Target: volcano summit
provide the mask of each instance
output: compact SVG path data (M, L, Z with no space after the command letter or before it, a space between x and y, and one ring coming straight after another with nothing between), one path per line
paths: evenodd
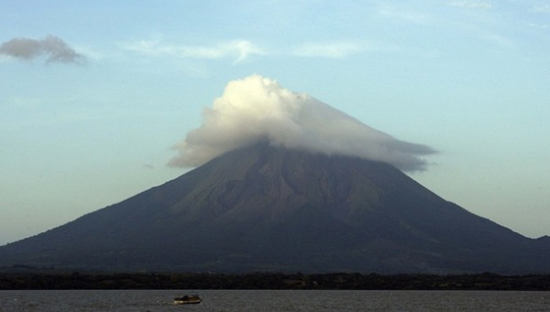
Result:
M266 141L273 145L330 155L338 155L353 156L365 159L385 162L407 171L425 170L426 162L422 157L436 152L428 146L401 141L387 134L372 128L352 117L306 94L292 92L281 87L276 81L256 75L244 79L230 82L227 86L222 97L215 100L212 108L205 108L203 125L187 134L186 138L175 147L180 153L169 162L172 166L194 167L234 149Z

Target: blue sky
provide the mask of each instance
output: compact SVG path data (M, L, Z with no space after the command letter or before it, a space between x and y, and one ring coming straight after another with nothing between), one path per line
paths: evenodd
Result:
M0 1L0 116L0 244L34 235L163 183L184 173L186 169L165 166L176 153L173 148L189 131L201 126L203 110L222 94L228 82L257 74L277 80L285 89L308 94L370 126L405 141L428 145L440 153L426 157L429 169L408 175L444 198L531 238L550 234L550 146L546 137L550 132L550 4L546 1L299 1L90 1ZM39 48L24 58L7 45L20 39ZM55 51L75 53L57 55Z

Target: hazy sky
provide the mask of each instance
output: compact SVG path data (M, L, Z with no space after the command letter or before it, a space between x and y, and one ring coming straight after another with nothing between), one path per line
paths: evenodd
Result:
M419 153L427 163L426 170L407 174L445 199L529 237L550 235L550 142L550 5L549 1L421 1L87 1L28 1L4 0L0 2L0 244L34 235L173 179L188 170L166 165L181 156L178 152L190 131L203 129L228 84L257 74L275 81L283 88L299 94L305 93L324 104L309 106L310 113L329 108L369 129L374 128L403 143L433 148L438 154Z

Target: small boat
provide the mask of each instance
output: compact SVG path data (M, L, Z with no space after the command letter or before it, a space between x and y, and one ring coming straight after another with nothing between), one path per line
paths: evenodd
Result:
M185 295L181 297L178 297L174 298L174 304L198 304L202 302L202 298L200 296L193 294L189 295Z

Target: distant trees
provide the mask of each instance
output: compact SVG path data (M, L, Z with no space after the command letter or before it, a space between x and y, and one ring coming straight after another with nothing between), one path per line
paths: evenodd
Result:
M7 273L0 273L0 290L17 289L320 289L389 290L546 290L550 290L550 275L542 275L506 276L488 273L480 274L452 275L411 274L387 275L374 274L342 273L318 274L305 275L300 273L290 274L277 273L229 274L159 273L81 273L77 272L57 273Z

